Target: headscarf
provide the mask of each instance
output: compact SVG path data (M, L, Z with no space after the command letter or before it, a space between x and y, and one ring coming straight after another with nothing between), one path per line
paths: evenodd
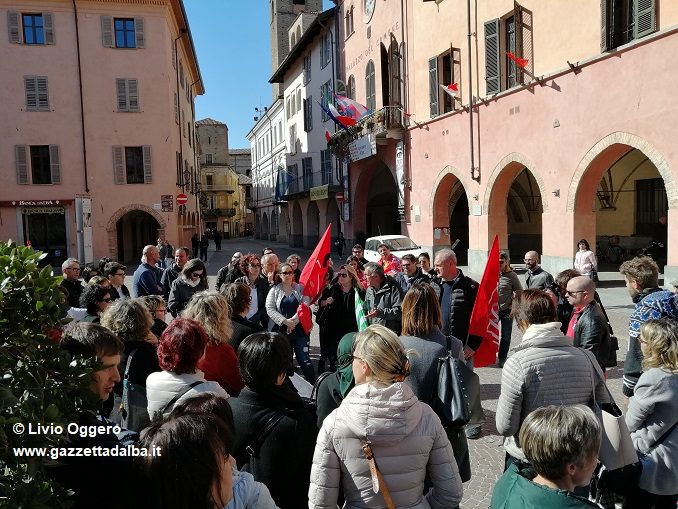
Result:
M355 332L350 332L343 336L339 343L337 351L337 358L338 358L336 375L339 381L339 389L343 398L345 398L348 393L355 385L352 367L352 357L351 357L354 340L357 333Z

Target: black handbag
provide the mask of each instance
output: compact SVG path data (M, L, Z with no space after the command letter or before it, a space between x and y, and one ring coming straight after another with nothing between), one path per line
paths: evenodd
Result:
M448 353L447 356L438 359L437 385L433 409L440 418L444 427L459 427L467 425L478 425L484 421L484 416L481 404L480 393L480 383L478 375L471 370L464 362Z

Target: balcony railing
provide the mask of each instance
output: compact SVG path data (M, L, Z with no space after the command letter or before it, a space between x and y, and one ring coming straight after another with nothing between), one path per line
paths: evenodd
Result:
M374 134L377 138L396 137L389 134L400 134L406 127L406 121L403 108L399 106L386 106L364 117L355 125L339 131L334 134L331 138L328 145L333 154L339 157L344 157L348 155L349 150L348 145L352 142L360 138L369 134Z
M231 185L221 184L215 184L211 185L203 184L202 187L202 191L224 191L228 193L233 193L235 192L235 188Z
M307 191L314 187L325 185L339 185L332 167L331 169L319 170L313 172L309 174L293 177L289 184L287 191L284 195L292 195Z

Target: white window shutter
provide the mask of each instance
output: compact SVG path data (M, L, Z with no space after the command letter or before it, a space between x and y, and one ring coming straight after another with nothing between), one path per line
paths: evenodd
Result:
M152 183L152 171L151 150L151 146L145 145L147 146L142 146L143 161L144 175L144 183L148 184Z
M119 112L125 112L129 111L129 108L127 98L127 80L119 78L116 81L117 107Z
M53 18L53 13L47 12L42 12L43 20L44 32L45 40L45 44L50 45L55 44L54 25Z
M48 76L36 76L37 90L37 109L44 111L48 111L49 109Z
M107 16L103 15L105 16L101 16L102 44L105 47L114 47L113 32L113 19L111 16Z
M137 112L140 110L139 106L138 83L137 79L127 79L128 104L129 110L127 111L133 112Z
M27 153L27 149L28 149L26 145L15 145L15 156L16 164L17 180L17 184L28 184L28 176Z
M125 184L126 182L125 174L124 151L124 147L120 146L113 146L113 155L114 177L114 184Z
M21 44L20 30L19 23L19 13L15 11L8 11L7 15L9 42L15 44Z
M52 184L61 184L60 171L60 162L59 145L49 145L51 177Z
M144 20L143 18L134 18L135 33L136 43L136 48L145 48Z
M25 91L26 99L26 110L33 110L37 109L38 105L37 92L37 76L24 76Z

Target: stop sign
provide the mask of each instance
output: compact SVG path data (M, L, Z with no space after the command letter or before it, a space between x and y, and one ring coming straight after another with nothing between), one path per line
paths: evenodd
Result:
M184 205L187 203L188 199L187 195L185 194L178 194L176 198L178 204L180 205Z

